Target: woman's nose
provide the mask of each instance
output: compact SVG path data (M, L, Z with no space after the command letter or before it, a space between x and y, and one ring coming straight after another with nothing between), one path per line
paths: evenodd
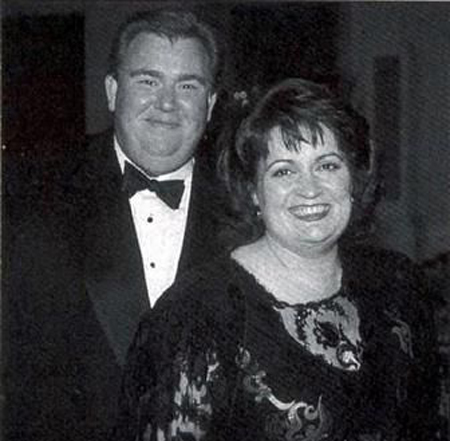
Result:
M170 112L174 110L176 106L176 94L174 88L170 86L166 86L161 89L158 94L157 101L157 105L159 109L165 112Z
M321 187L317 177L312 173L302 173L299 177L297 181L297 192L307 199L312 199L320 195L321 191Z

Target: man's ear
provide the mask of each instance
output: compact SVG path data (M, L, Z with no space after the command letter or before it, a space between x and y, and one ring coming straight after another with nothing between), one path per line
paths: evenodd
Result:
M105 78L105 89L107 97L108 107L109 111L113 112L115 111L116 103L116 98L117 90L118 86L117 81L112 75L107 75Z
M207 102L208 107L207 120L209 122L211 118L213 109L215 105L217 98L217 94L215 93L211 93L208 97L208 104Z

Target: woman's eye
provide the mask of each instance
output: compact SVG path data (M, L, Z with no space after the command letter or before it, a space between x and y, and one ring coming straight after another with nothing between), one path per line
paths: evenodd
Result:
M319 165L319 170L330 171L335 171L340 169L341 167L341 165L335 162L328 162Z
M289 169L278 169L280 170L276 170L273 174L274 177L283 177L288 176L292 174L292 171Z

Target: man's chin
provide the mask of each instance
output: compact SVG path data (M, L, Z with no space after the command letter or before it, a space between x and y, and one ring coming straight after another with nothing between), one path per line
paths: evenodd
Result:
M190 158L181 157L175 154L173 155L156 155L152 154L154 155L149 155L144 158L144 163L139 165L148 173L153 176L157 176L163 174L167 174L176 171L189 161Z

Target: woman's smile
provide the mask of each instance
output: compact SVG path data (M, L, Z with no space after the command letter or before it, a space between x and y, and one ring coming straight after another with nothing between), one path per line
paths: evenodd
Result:
M312 222L321 220L327 216L331 208L330 204L315 204L313 205L296 205L289 208L289 212L299 219L306 222Z

